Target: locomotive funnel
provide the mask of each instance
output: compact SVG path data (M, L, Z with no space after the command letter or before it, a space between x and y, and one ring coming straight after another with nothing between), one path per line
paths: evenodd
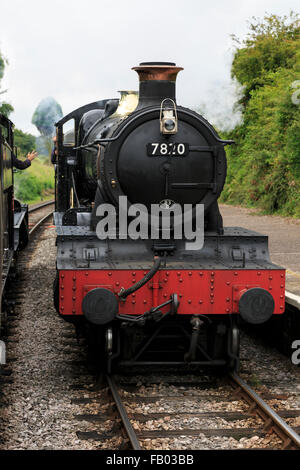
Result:
M176 78L179 71L184 69L181 67L177 67L175 63L167 62L141 62L138 67L133 67L132 70L134 70L138 73L140 82L139 89L139 101L137 109L140 109L147 106L160 105L162 100L166 98L170 98L176 102Z

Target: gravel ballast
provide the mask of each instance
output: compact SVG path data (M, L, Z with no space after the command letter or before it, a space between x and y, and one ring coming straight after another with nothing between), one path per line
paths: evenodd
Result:
M20 254L20 261L25 265L24 259L28 257L23 273L21 289L26 292L22 304L16 307L16 316L10 324L7 346L8 366L12 371L11 376L5 377L0 385L0 421L1 449L78 449L119 449L124 439L114 429L114 419L106 416L111 413L112 403L108 399L106 390L97 387L96 378L88 368L86 347L82 338L78 344L73 326L59 318L53 306L52 286L55 274L55 228L47 227L40 238L32 241L32 250ZM194 387L191 400L184 387L164 383L150 384L155 375L141 378L136 391L124 392L123 396L128 412L145 414L205 411L230 411L246 413L248 407L240 400L226 400L232 393L230 386L218 383L217 387ZM299 369L274 349L266 346L259 340L242 334L241 359L241 376L259 393L266 391L287 396L280 400L274 400L271 404L278 409L300 409L300 392ZM279 441L276 436L243 438L239 440L229 437L215 436L210 438L201 433L198 437L182 436L172 438L142 439L144 449L218 449L255 448L266 445L279 446ZM221 418L209 418L181 417L177 415L157 420L149 419L142 423L135 419L134 426L137 431L158 429L169 430L181 429L253 427L258 418L247 418L237 421L226 421ZM77 433L97 430L108 434L104 440L79 439ZM128 398L151 396L162 396L152 404L139 402L138 408ZM104 415L100 425L77 417L86 414ZM288 421L294 426L298 425L299 418L292 418ZM172 396L182 396L182 401L172 401ZM201 399L205 395L211 396L209 400ZM204 380L212 380L207 375Z

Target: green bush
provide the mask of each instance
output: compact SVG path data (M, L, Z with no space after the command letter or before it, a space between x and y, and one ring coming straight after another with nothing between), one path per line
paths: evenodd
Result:
M15 187L15 197L24 203L32 203L43 200L52 199L54 194L54 168L48 164L44 163L39 157L34 160L29 168L25 170L20 170L14 175Z

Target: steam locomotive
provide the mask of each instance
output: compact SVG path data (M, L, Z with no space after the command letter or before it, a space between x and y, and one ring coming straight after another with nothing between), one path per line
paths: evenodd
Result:
M114 367L158 365L205 365L239 369L239 319L255 324L263 323L272 316L283 313L285 304L285 270L270 262L267 236L238 227L224 227L217 202L226 179L226 156L224 147L234 142L221 139L211 124L193 110L177 105L175 91L177 73L183 69L170 62L147 62L133 68L139 75L139 92L121 91L121 98L98 101L77 109L57 122L56 208L54 217L57 233L57 272L54 284L54 302L59 315L87 333L91 345L108 373ZM188 234L175 216L175 208L188 216L194 236L198 232L197 217L201 220L202 239L192 247ZM156 230L152 232L153 220L149 214L154 206L158 209ZM169 225L164 227L162 214L170 214ZM128 237L131 222L136 229L135 236ZM109 226L113 220L116 228Z
M0 337L7 309L5 298L5 288L15 261L17 251L25 248L28 242L28 205L22 204L14 198L14 187L12 157L12 152L18 153L14 147L14 140L13 125L11 121L0 113L0 328ZM0 364L5 361L4 343L0 343Z

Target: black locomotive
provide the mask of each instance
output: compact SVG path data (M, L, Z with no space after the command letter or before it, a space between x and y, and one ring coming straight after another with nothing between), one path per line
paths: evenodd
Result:
M252 231L236 227L224 228L217 201L226 179L226 158L224 146L233 142L222 140L211 125L202 116L191 110L177 105L175 93L176 77L181 68L172 63L142 63L133 69L138 72L140 81L138 100L136 92L122 92L121 100L99 101L75 110L57 123L58 152L55 223L57 227L57 276L55 281L54 296L57 312L67 320L87 328L108 370L115 362L122 365L173 364L190 364L238 367L239 347L239 315L248 322L258 324L284 311L284 270L270 262L267 237ZM190 249L185 231L181 238L175 235L176 225L173 218L167 238L163 227L133 239L126 237L127 227L122 226L120 200L126 196L128 223L133 220L133 208L139 205L141 213L148 214L154 205L171 213L175 207L191 207L189 216L195 228L198 204L204 210L204 232L203 245L197 249ZM106 238L103 232L104 211L109 204L116 208L116 231ZM153 220L146 215L146 225Z

